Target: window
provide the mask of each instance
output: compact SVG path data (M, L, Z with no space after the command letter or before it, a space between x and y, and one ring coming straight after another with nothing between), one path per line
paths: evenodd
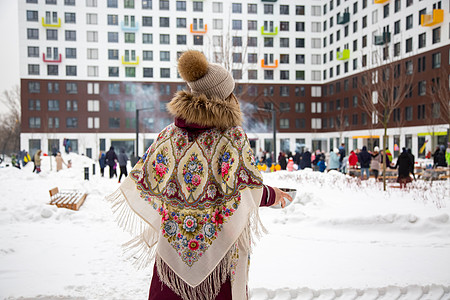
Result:
M426 81L419 81L418 84L418 94L419 96L423 96L426 95Z
M160 77L163 78L170 78L170 69L168 68L160 68Z
M232 29L235 30L242 30L242 20L232 20Z
M116 129L120 128L120 118L109 118L108 124L110 129Z
M213 2L213 12L216 13L223 13L223 3L221 2Z
M305 30L305 23L303 22L296 22L296 31L299 32L304 32Z
M413 72L413 63L410 59L409 61L406 61L405 64L406 73L407 75L411 75Z
M280 70L280 80L289 80L289 71L287 70Z
M432 35L432 43L435 44L440 42L441 40L441 28L439 27L434 29L433 28Z
M58 67L60 66L56 65L47 65L47 75L48 75L52 76L50 75L57 76L58 74Z
M410 38L406 40L406 53L407 53L412 51L412 38Z
M55 82L54 83L50 82L48 82L47 87L48 93L55 93L55 94L59 93L59 83Z
M413 0L406 0L406 7L408 7L412 5L413 4Z
M99 100L87 100L87 111L90 112L96 112L100 111L100 104Z
M408 30L412 28L413 26L413 16L412 14L406 17L406 30Z
M152 9L152 0L142 0L142 9Z
M223 37L221 36L213 36L213 46L222 46L223 42ZM233 44L234 46L234 43Z
M179 28L186 28L186 18L177 18L176 21L176 27Z
M120 84L118 83L112 83L108 84L108 94L113 95L119 95L120 93Z
M40 73L40 68L39 64L28 64L28 75L39 75Z
M77 66L74 66L66 65L66 76L77 76Z
M289 127L289 119L285 118L281 118L283 119L280 119L280 128L283 129L288 129Z
M389 15L389 3L385 5L384 4L383 11L383 18L387 18Z
M304 38L296 38L296 47L299 48L305 48L305 45Z
M251 79L257 79L257 70L248 70L248 77L249 81ZM256 96L255 94L254 96Z
M250 14L257 14L257 4L248 4L247 7L247 13Z
M98 32L96 31L87 31L87 42L98 42Z
M321 39L319 38L312 38L311 41L311 48L321 48Z
M152 27L152 17L147 16L143 16L142 19L142 26L147 27Z
M407 121L411 121L412 119L413 113L412 106L407 106L404 111L405 113L405 120Z
M264 70L264 79L267 80L273 80L274 78L274 71L272 70Z
M321 32L321 23L319 22L312 22L311 25L311 31L314 32Z
M110 8L118 8L118 0L107 0L107 7Z
M143 33L142 40L143 44L152 44L153 42L153 35L148 33Z
M321 123L322 119L318 118L312 118L311 121L311 128L314 129L320 129L322 128Z
M118 32L108 32L108 42L111 43L118 43Z
M439 118L440 116L440 104L438 101L437 103L433 103L431 104L432 108L432 117L435 118Z
M273 14L273 5L271 4L264 4L264 14Z
M41 107L40 104L40 100L29 100L28 103L28 110L33 111L40 111Z
M221 19L213 19L213 29L222 29L223 27L223 20Z
M242 45L242 37L233 36L232 39L232 46L241 47Z
M57 0L45 0L46 5L47 4L56 5L57 4Z
M305 71L303 70L296 70L296 80L305 80Z
M39 117L30 117L29 120L29 128L41 128L41 118Z
M162 10L169 10L169 0L160 0L159 3L159 9Z
M280 38L280 47L283 48L289 48L289 38Z
M441 53L439 52L437 53L432 54L432 67L433 69L440 68L441 66Z
M160 61L170 61L170 51L160 51Z
M305 64L305 55L303 54L296 54L296 64Z
M36 21L37 23L38 19L38 11L32 11L28 10L26 11L27 21Z
M177 45L186 45L186 35L177 35Z
M321 16L321 6L320 6L315 5L311 6L311 15L314 16ZM332 26L330 23L330 27Z
M98 58L98 49L89 49L88 47L87 52L87 59L93 60L97 60Z
M97 20L97 14L95 14L87 13L86 16L86 24L95 25L96 25L98 21Z
M158 26L163 27L170 27L169 17L168 19L168 17L160 17L160 25Z
M153 68L143 68L143 77L148 78L152 78L153 76Z
M87 127L90 129L94 128L98 129L100 126L100 121L99 117L88 117L87 120Z
M99 75L99 70L98 66L87 66L87 75L90 77L98 77Z
M30 39L39 39L39 30L37 29L27 29L27 38Z
M203 45L203 36L201 35L194 35L193 38L193 44L196 45Z
M296 5L296 15L305 15L305 6L303 5Z
M118 49L108 49L108 59L111 60L118 60L119 58L119 53Z
M421 48L425 47L426 45L426 33L421 33L423 34L419 34L418 39L418 45L419 43L418 47Z
M240 3L232 3L232 13L242 13L242 4Z
M170 44L170 35L168 34L160 34L160 44Z
M176 10L179 11L186 11L186 1L176 1Z

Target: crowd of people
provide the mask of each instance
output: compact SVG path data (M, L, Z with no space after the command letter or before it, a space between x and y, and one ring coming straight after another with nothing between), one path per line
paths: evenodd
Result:
M338 148L334 148L327 152L322 151L318 149L312 153L306 146L302 151L292 153L280 152L278 156L277 164L273 162L271 153L260 150L257 154L258 167L261 171L270 172L282 170L292 171L297 170L302 170L306 168L311 168L315 171L323 172L334 170L353 175L359 172L361 180L367 180L372 175L377 180L382 172L385 161L387 169L398 169L398 176L397 180L402 187L411 181L411 174L415 180L414 170L415 162L415 157L412 153L411 149L403 148L401 153L394 165L392 154L388 148L381 150L377 145L370 151L365 145L360 149L351 150L349 154L346 153L345 145L343 142ZM435 152L429 155L433 158L433 168L450 166L450 148L445 149L444 145L436 147Z
M120 183L123 175L125 179L128 176L127 165L129 159L126 153L124 148L121 149L119 154L117 155L115 151L112 145L109 150L105 153L100 151L99 159L99 163L102 177L104 176L104 171L107 165L109 168L109 174L110 178L117 177L117 168L119 165L120 173L118 178L118 182Z

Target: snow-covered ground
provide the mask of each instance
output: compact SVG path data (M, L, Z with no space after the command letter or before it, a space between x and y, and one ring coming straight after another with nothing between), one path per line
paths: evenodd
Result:
M450 299L450 181L413 183L408 190L391 189L387 192L381 192L381 185L371 181L362 182L335 172L324 174L310 171L284 172L265 174L265 182L270 185L298 189L295 200L285 209L261 208L261 217L269 233L258 242L251 259L249 288L251 300L278 299ZM55 163L51 172L49 157L43 157L42 174L33 174L31 164L20 170L12 167L0 168L0 299L147 299L152 270L136 270L129 259L122 252L121 245L130 238L116 224L104 197L118 187L117 179L101 178L97 164L96 175L90 174L91 180L85 182L83 167L92 167L93 161L83 156L62 154L65 160L72 159L73 168L55 172ZM89 195L79 211L73 211L49 205L49 190L54 187L86 191Z

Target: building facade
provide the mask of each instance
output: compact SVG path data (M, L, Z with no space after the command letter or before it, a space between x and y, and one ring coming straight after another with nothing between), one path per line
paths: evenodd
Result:
M63 139L69 139L73 151L93 157L112 146L125 147L130 154L136 150L136 123L140 125L138 156L143 153L160 130L173 121L165 107L176 91L188 88L176 72L177 57L189 48L204 52L209 60L223 65L231 71L237 83L235 92L240 99L245 118L244 125L255 151L272 149L273 133L271 110L275 110L275 120L277 135L276 148L285 151L299 151L304 148L328 150L344 142L349 149L382 145L383 129L378 119L364 108L361 92L365 74L392 62L407 70L399 76L412 76L410 92L393 114L388 130L388 147L396 152L402 147L411 148L415 155L423 155L435 145L446 143L448 124L443 120L441 111L428 92L437 77L448 76L439 80L448 85L450 62L449 1L409 0L319 0L304 2L285 0L200 1L150 0L19 0L19 27L22 121L21 147L33 153L38 149L48 152L63 148Z

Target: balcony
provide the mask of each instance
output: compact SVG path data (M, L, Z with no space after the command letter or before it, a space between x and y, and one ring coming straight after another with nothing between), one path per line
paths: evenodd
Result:
M376 35L374 38L374 44L377 45L384 45L390 42L391 38L391 36L390 32L383 32L383 34L381 35Z
M390 0L374 0L374 4L382 4L387 2Z
M124 23L124 21L121 21L120 26L121 24L121 29L124 31L138 31L139 29L139 22L135 22L134 24L130 24L130 25Z
M135 61L125 60L125 58L126 57L122 56L122 64L125 65L138 65L139 63L139 56L136 56L136 60Z
M278 27L275 27L275 30L272 32L265 32L264 30L264 26L262 26L261 29L261 34L264 35L277 35L278 33Z
M338 60L346 60L350 58L350 50L348 49L344 49L341 53L339 50L336 54L337 61Z
M277 2L277 0L260 0L263 2Z
M59 58L57 60L53 59L47 59L45 53L42 54L43 62L50 63L61 63L62 61L62 56L63 55L59 54Z
M339 14L338 18L337 19L337 24L342 25L343 25L349 22L350 17L350 13L346 12L342 13L344 14Z
M421 26L428 27L430 27L443 22L444 16L444 10L442 9L434 9L432 15L426 14L422 15L421 18Z
M42 17L42 26L45 27L57 28L61 27L61 20L62 19L58 18L58 22L56 23L46 23L45 19L46 18Z
M266 66L265 61L263 58L261 61L261 67L264 68L277 68L278 66L278 60L275 60L275 64L273 65L267 65Z
M199 29L194 30L194 27L192 23L190 25L190 32L196 34L206 34L207 32L207 24L204 25L204 29L202 30L197 30Z

